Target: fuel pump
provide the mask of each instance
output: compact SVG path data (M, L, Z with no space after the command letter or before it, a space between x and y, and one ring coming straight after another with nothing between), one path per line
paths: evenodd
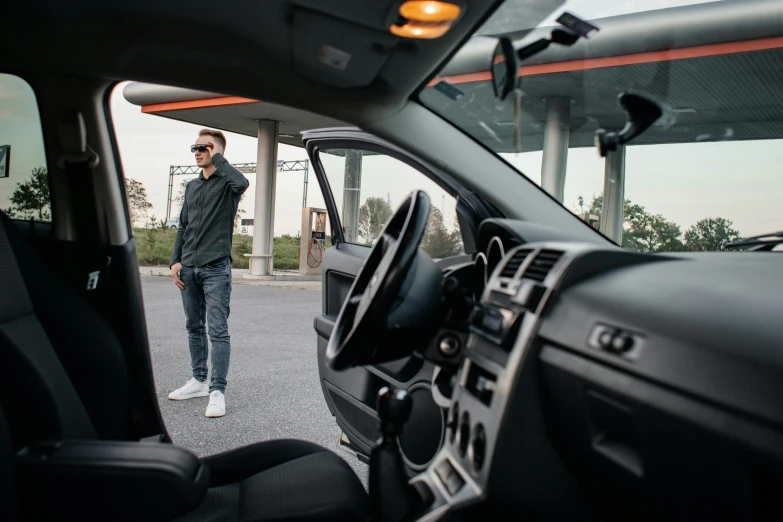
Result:
M309 207L302 208L302 230L299 248L299 274L306 275L320 274L320 266L322 262L325 248L326 234L326 225L327 213L325 209Z

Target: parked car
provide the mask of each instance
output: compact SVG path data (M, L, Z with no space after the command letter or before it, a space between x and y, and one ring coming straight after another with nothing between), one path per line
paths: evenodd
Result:
M166 223L166 227L172 229L177 229L179 226L179 215L176 216L169 219Z

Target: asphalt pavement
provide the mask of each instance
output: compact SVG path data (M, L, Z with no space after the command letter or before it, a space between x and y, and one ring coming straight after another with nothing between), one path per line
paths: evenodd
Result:
M223 418L209 419L204 416L208 398L174 401L166 398L171 391L183 385L191 376L184 315L179 291L168 277L141 276L158 403L169 434L174 442L201 456L211 455L260 441L282 438L296 438L314 442L334 451L348 462L367 486L367 466L337 446L340 431L326 404L319 382L316 346L313 318L321 311L321 286L287 287L233 284L228 331L231 337L231 359L227 380L226 399L227 413Z

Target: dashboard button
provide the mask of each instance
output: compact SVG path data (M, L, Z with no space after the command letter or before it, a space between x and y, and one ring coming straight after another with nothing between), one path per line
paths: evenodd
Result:
M638 352L643 340L642 335L625 329L620 327L615 327L602 324L596 324L588 337L587 343L589 347L610 354L621 356L626 359L633 360L638 356Z
M452 469L452 472L447 479L445 483L447 489L452 496L459 492L460 489L464 486L465 482L457 471Z
M471 311L468 319L470 323L479 326L483 323L485 313L483 309L479 306L475 306Z
M449 430L449 439L451 444L454 444L457 434L459 427L459 404L460 403L456 402L452 405L452 409L449 421L447 427Z
M486 434L483 425L480 423L475 426L471 443L472 459L471 458L474 471L480 471L484 463L486 452Z
M612 339L611 348L615 353L624 353L630 350L633 346L633 338L628 335L621 333L619 333Z
M492 333L498 333L502 331L503 325L503 316L498 312L492 311L492 313L486 313L483 318L482 325L483 328Z
M448 459L444 459L435 466L434 471L443 483L450 495L454 495L464 486L465 482L460 475L452 465Z
M598 340L599 345L603 348L608 350L612 348L614 337L614 332L609 330L605 330L599 335Z
M470 416L467 411L462 413L459 427L458 446L458 452L461 458L466 455L470 440L471 431L470 424Z

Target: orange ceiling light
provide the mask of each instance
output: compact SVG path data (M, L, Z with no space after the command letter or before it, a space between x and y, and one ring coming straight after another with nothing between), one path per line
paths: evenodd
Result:
M442 37L450 28L450 24L442 24L432 25L412 23L407 23L401 26L392 25L390 28L390 32L395 35L400 37L407 38L432 39Z
M395 35L406 38L432 39L441 37L451 28L452 23L460 16L461 8L455 4L433 0L408 0L399 7L399 15L405 20L401 25L397 24L390 27L390 32Z
M408 0L402 4L399 10L399 14L407 20L416 22L431 23L450 23L457 19L461 11L460 7L454 4L433 0Z

